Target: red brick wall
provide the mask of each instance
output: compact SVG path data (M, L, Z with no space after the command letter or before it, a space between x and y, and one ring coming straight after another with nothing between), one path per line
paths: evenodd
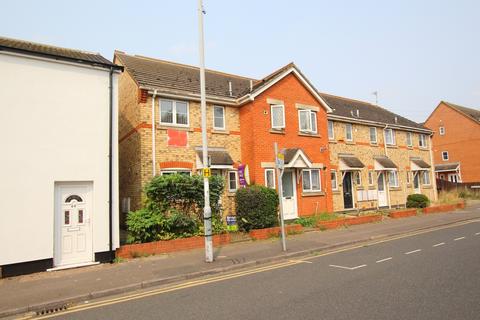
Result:
M480 153L480 124L479 124L441 102L424 125L434 131L433 144L434 164L440 164L445 163L460 162L461 166L461 170L462 182L480 182ZM443 161L442 159L442 151L449 151L449 161ZM441 136L438 131L441 126L445 127L445 135Z
M302 197L302 180L297 178L297 204L299 216L314 214L316 212L333 211L330 180L330 165L329 160L326 112L320 104L292 73L283 79L255 98L255 100L241 107L240 117L241 129L242 161L249 165L251 182L257 184L264 185L264 170L261 166L261 162L274 162L274 156L273 143L277 142L280 148L302 148L311 161L315 163L322 163L328 167L321 173L322 190L327 194L320 196ZM319 107L320 111L317 114L318 137L308 137L299 135L298 111L295 107L296 103ZM267 102L267 98L283 101L285 106L285 130L283 134L270 133L271 123L270 106ZM323 146L324 152L320 151Z

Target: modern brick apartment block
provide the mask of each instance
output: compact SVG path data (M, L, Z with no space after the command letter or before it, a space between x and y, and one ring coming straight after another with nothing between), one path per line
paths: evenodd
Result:
M433 150L436 176L440 179L455 182L471 183L480 182L480 110L460 106L449 102L441 101L425 122L425 126L432 130L435 134L433 136Z
M335 96L327 94L320 94L333 111L328 116L328 129L334 210L341 211L356 209L365 209L381 207L396 207L405 205L407 196L416 193L423 193L431 199L436 199L436 189L431 158L431 131L421 125L393 113L381 107L365 102Z

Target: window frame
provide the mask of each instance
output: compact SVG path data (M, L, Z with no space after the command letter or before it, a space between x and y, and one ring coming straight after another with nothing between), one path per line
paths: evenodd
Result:
M406 184L409 185L411 184L411 177L410 172L411 172L410 170L406 170Z
M264 173L264 183L266 187L274 189L276 188L275 173L275 169L271 168L265 168ZM268 172L272 172L273 184L273 186L268 186L268 182L267 175L268 177Z
M334 121L330 120L329 119L327 123L328 139L330 140L334 140L335 138L334 125Z
M395 131L391 128L386 128L385 131L385 143L386 145L395 146L396 144ZM390 144L387 140L387 132L391 132L391 138L392 140Z
M337 171L333 169L330 172L330 178L332 190L337 191L338 189L338 180ZM332 173L334 176L334 178L332 178ZM334 181L335 186L334 188L333 183Z
M377 128L375 127L369 127L369 133L370 143L373 144L378 144ZM373 142L372 139L372 128L374 131L375 140Z
M285 121L285 106L282 104L272 104L270 105L271 123L271 128L275 130L280 130L285 129L286 126ZM282 109L282 120L283 124L280 126L274 126L273 109L275 108L279 108L281 107Z
M223 106L217 105L213 105L213 128L217 130L226 130L226 108ZM215 113L216 108L220 108L222 109L223 121L223 126L221 127L217 127L215 121L216 120Z
M180 100L168 99L161 98L160 100L159 98L159 104L158 108L159 112L159 124L168 126L185 127L189 127L190 123L189 108L189 102ZM172 102L172 122L163 122L162 119L162 101L168 101ZM186 124L178 124L177 121L177 102L184 103L186 104L186 108L187 122Z
M425 186L429 186L431 185L431 181L430 172L427 170L423 171L422 170L421 183L421 184ZM428 183L425 182L425 177L428 177Z
M354 175L354 181L357 186L362 186L362 182L361 171L356 171L356 173Z
M447 151L443 151L441 152L442 160L443 161L449 161L449 152ZM446 155L446 159L445 157L444 155Z
M399 187L399 183L398 172L395 170L390 170L388 176L388 184L390 188L397 188ZM395 178L393 179L392 180L392 175ZM393 182L394 184L391 183Z
M298 113L299 131L303 133L317 134L318 132L318 128L317 115L315 111L308 109L300 109L299 108ZM301 115L302 113L306 113L306 115L307 129L302 129ZM312 127L312 123L316 124L315 125L315 131ZM315 122L313 122L313 117L315 120Z
M425 134L419 134L419 148L423 148L424 149L428 148L428 146L427 139Z
M373 175L374 171L372 170L368 170L368 185L370 186L374 186L374 182L375 180Z
M353 125L350 123L345 123L345 140L350 142L354 141L353 134ZM351 137L352 138L348 139L348 132L347 128L350 128L350 133Z
M411 132L407 132L407 136L406 141L407 147L413 147L413 134Z
M228 192L232 193L236 192L238 189L239 184L238 181L238 172L234 170L229 170L231 171L227 171ZM231 182L234 180L231 180L231 176L229 176L233 173L235 177L235 189L232 189L231 186Z
M443 135L441 136L445 135L445 133L446 131L444 126L440 126L439 129L439 135Z
M183 174L187 173L191 176L192 175L192 171L191 170L178 168L179 169L173 168L168 168L168 169L160 171L160 175L177 174Z
M302 191L306 193L317 192L321 192L322 190L321 176L321 172L320 169L303 169L302 172ZM317 189L313 189L312 178L312 171L318 171L318 184L319 188ZM304 178L304 173L308 171L310 187L309 189L305 189L303 180Z

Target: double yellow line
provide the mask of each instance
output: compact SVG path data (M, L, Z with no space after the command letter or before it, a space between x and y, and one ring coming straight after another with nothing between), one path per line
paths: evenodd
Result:
M388 239L374 240L367 242L338 249L331 250L320 254L316 254L296 260L290 260L283 262L270 265L223 275L216 276L205 279L196 280L166 287L138 293L131 294L124 296L81 305L76 305L69 308L65 311L37 317L29 315L16 320L36 319L40 320L87 310L147 297L184 289L203 285L236 278L277 269L291 266L307 262L309 260L329 255L387 242L431 232L468 224L474 222L480 222L480 220L476 219L455 223L450 225L431 228L427 230L423 230L412 232L402 235L390 237Z

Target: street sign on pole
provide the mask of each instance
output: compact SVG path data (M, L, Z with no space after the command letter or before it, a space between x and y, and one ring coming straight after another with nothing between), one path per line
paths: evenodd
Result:
M204 39L203 24L203 16L205 13L202 0L198 0L198 15L199 21L198 25L199 31L199 45L200 67L200 84L201 106L201 117L202 139L203 167L204 166L203 174L204 180L204 210L203 214L204 218L205 252L205 262L213 262L213 251L211 210L209 192L209 179L210 173L208 154L208 146L206 126L206 102L205 79Z
M283 251L287 251L286 246L285 229L283 209L283 193L282 178L284 169L284 153L278 153L278 146L276 142L274 143L275 161L275 165L277 180L278 189L279 205L280 213L281 231L282 247Z

